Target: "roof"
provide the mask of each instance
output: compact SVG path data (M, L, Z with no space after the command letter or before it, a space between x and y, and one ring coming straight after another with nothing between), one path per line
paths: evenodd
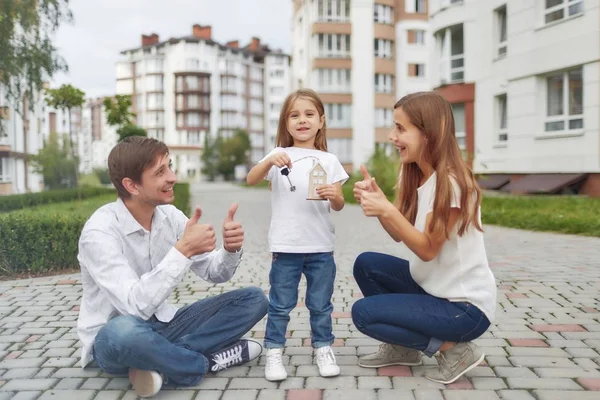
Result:
M515 193L531 193L529 194L541 193L556 194L561 192L584 181L587 176L587 173L548 173L546 174L530 174L511 182L502 188L503 191L507 191Z

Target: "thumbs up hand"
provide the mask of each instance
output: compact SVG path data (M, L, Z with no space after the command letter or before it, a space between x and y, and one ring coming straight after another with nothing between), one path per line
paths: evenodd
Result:
M189 258L193 256L214 250L216 245L216 239L214 229L211 224L200 224L199 221L202 214L201 208L197 206L194 211L191 217L187 222L182 236L175 246L185 257Z
M234 203L230 208L227 216L224 221L222 230L223 234L223 246L225 250L231 253L239 251L242 248L244 236L244 232L241 223L234 221L235 214L238 208L238 204Z
M372 179L365 165L363 163L360 168L364 179L361 181L357 181L354 186L353 193L354 197L358 204L362 203L361 202L362 194L365 191L372 191L371 181Z

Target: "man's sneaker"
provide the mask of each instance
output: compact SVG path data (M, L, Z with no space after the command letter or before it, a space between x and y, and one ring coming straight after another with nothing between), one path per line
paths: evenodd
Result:
M325 346L316 349L316 359L320 375L323 377L331 377L336 376L340 374L340 368L336 363L336 359L330 346Z
M279 381L283 380L287 378L287 372L283 364L282 359L282 348L273 348L267 350L267 355L265 371L265 378L269 381Z
M257 342L251 340L243 339L232 345L208 356L209 364L209 368L213 373L230 367L246 363L258 357L262 351L262 346Z
M465 342L463 343L458 343L449 350L436 354L439 367L424 374L426 378L438 383L449 384L455 381L466 372L474 368L484 360L485 355L473 342Z
M129 368L129 378L137 395L142 398L151 397L157 394L161 388L163 382L160 374L156 371L142 370L133 368Z
M375 353L363 356L359 358L358 363L359 366L369 368L376 368L394 365L413 366L418 366L422 364L421 355L420 351L402 346L384 343L380 345L379 350Z

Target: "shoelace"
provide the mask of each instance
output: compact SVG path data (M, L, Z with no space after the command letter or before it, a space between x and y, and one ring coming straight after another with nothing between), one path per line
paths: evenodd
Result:
M317 356L318 360L319 361L331 364L335 363L335 358L332 351L330 350L326 352L319 352Z
M219 371L235 364L243 362L242 355L242 346L238 345L222 353L216 354L213 359L214 364L215 363L211 369L214 372Z
M282 358L280 353L274 353L272 354L267 354L267 365L273 367L283 367Z

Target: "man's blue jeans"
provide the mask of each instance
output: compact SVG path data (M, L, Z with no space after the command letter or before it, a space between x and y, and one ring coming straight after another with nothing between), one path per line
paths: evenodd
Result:
M454 302L433 296L427 293L415 282L410 274L408 261L388 255L379 253L368 252L360 254L354 263L354 276L365 298L357 301L352 308L352 319L358 330L368 336L386 343L400 345L419 350L430 357L439 350L443 342L464 342L471 341L482 335L488 328L490 323L484 313L475 306L466 302Z
M286 341L285 335L291 312L298 302L298 287L303 272L307 282L306 299L305 303L310 313L310 322L312 334L312 347L317 348L333 344L334 340L331 315L333 308L331 298L333 293L336 270L333 252L326 252L322 253L273 253L273 259L270 274L270 299L264 345L268 348L283 348Z
M203 299L180 309L169 323L160 322L154 316L147 321L133 316L119 316L112 319L98 332L93 349L94 358L101 369L108 373L118 375L127 374L129 368L158 371L165 377L168 383L181 386L197 385L208 371L208 361L206 356L236 342L265 316L268 305L268 300L261 288L249 287Z

